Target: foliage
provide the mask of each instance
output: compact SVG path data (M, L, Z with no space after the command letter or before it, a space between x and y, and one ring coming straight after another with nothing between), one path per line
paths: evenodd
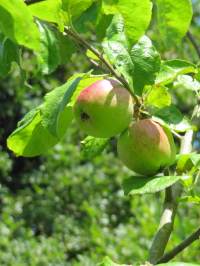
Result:
M164 172L149 178L136 176L122 165L116 157L116 138L103 140L86 136L80 132L73 119L73 106L80 91L97 80L112 76L118 79L133 96L136 106L136 119L150 117L172 131L176 137L176 146L180 147L179 136L190 129L199 132L199 105L200 87L198 49L187 33L189 29L197 35L199 24L199 2L187 0L142 1L134 0L83 0L47 0L32 4L31 1L14 0L8 1L2 0L0 4L0 98L1 102L0 109L0 172L1 176L0 197L1 202L0 241L0 265L94 265L100 262L104 256L108 255L100 265L121 265L114 262L136 265L144 262L147 258L151 240L157 228L156 224L160 216L160 208L163 197L162 190L178 182L183 186L183 195L178 199L181 207L175 222L175 230L168 248L173 247L189 234L191 228L198 224L199 212L194 208L187 208L200 203L198 183L200 167L200 161L198 153L200 149L198 132L194 144L194 152L177 155L176 163ZM200 261L197 242L183 253L177 256L177 261ZM19 156L39 158L18 158L13 155ZM93 66L86 61L87 55ZM134 196L142 193L142 197ZM124 193L130 196L125 198ZM80 47L84 53L79 52Z

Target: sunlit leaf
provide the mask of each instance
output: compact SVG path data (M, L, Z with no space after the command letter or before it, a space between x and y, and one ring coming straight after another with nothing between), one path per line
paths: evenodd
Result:
M32 111L31 111L23 118L21 123L19 123L19 127L8 137L7 142L8 148L11 150L18 156L32 157L37 156L41 154L44 154L47 150L48 149L53 146L57 143L57 139L51 135L48 131L48 130L43 127L41 122L42 120L40 108L38 108Z
M160 70L156 78L155 84L168 84L172 82L176 79L178 75L192 73L196 73L197 71L195 65L191 63L184 60L174 59L172 60L162 61L161 65Z
M62 0L45 0L47 1L43 1L29 5L28 7L32 14L33 15L36 17L49 22L53 22L58 24L61 31L65 30L64 29L64 26L62 4Z
M157 23L161 36L161 37L166 44L166 45L170 45L179 43L186 33L190 25L190 24L192 17L192 4L190 0L156 0L157 10Z
M9 37L12 41L29 48L37 51L39 49L40 45L40 38L39 31L35 23L34 22L33 17L30 11L26 5L23 0L1 0L0 3L0 29L4 34L5 36Z
M81 151L81 157L84 159L91 159L102 153L103 149L104 150L108 143L109 139L105 138L96 138L91 136L87 136L81 143L82 144Z
M148 92L147 101L146 99L147 104L152 105L156 107L161 108L168 106L171 104L171 97L170 93L169 93L167 88L163 86L153 86L149 93Z
M160 191L170 186L178 181L183 177L181 176L164 176L150 177L136 176L132 176L124 181L123 184L124 193L127 195L134 195L139 194L154 193Z
M0 76L4 77L5 76L8 74L11 68L12 62L16 62L19 63L20 59L18 46L9 39L8 38L3 36L2 39L1 41L0 39Z
M157 72L159 72L160 68L160 63L161 63L159 54L156 50L151 41L147 36L143 36L138 42L138 43L133 46L131 52L131 58L133 62L134 66L134 70L133 83L135 92L140 95L145 85L149 85L154 84Z
M118 264L112 261L109 257L105 257L101 263L97 264L97 266L132 266L132 265Z

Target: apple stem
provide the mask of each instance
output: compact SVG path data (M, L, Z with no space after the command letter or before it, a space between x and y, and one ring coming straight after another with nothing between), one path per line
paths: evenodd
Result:
M112 75L116 77L116 79L120 81L129 92L132 96L134 98L135 102L138 107L140 106L140 102L138 98L133 92L130 88L128 83L127 82L124 78L124 77L118 74L113 67L103 56L100 52L91 45L76 32L72 30L68 27L65 27L65 31L64 33L68 35L84 47L88 49L98 57L99 59L106 67L111 73Z

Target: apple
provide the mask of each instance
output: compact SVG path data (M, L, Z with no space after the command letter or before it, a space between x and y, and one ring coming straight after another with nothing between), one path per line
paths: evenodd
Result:
M132 97L128 91L117 81L113 79L106 79L97 81L88 87L81 91L76 101L74 106L74 110L75 118L79 125L82 130L89 135L96 137L111 137L116 135L122 132L126 128L127 128L132 119L133 115L133 108L134 106Z
M149 176L156 174L164 168L174 163L176 153L176 149L173 137L169 129L163 127L158 123L150 119L144 119L131 124L126 131L121 134L118 140L117 147L119 157L124 164L130 169L139 174Z

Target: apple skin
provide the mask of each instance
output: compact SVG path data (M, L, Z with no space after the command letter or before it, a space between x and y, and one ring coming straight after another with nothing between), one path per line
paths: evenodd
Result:
M78 97L74 106L74 110L75 118L79 125L82 130L89 135L96 137L102 137L102 138L115 136L120 133L126 128L127 128L132 119L133 115L133 100L130 94L120 83L113 79L105 79L97 81L88 87L81 91Z
M144 119L134 123L130 124L129 128L124 132L120 136L118 140L117 147L119 157L124 164L130 169L139 174L147 176L151 176L156 174L165 167L170 165L174 163L176 154L176 149L173 137L170 131L151 119Z

